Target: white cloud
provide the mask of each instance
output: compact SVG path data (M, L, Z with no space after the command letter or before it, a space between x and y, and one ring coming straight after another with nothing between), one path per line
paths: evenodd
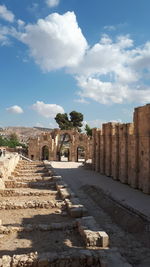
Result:
M69 67L78 65L84 55L85 51L87 47L87 43L79 27L78 26L74 12L68 12L63 15L59 15L58 13L54 13L50 15L44 19L39 19L36 24L30 24L25 27L25 33L20 33L20 40L24 43L28 45L30 51L30 55L34 58L35 62L40 65L41 68L45 71L49 71L65 67Z
M60 106L55 104L47 104L42 101L37 101L36 103L32 105L32 109L38 113L40 115L46 118L53 118L55 117L57 113L64 113L64 111L63 107Z
M18 19L17 22L19 27L23 27L25 24L26 23L22 20Z
M8 112L15 114L19 114L23 113L23 109L19 106L17 105L13 105L15 106L12 106L6 109Z
M8 36L9 32L9 28L5 26L1 26L0 24L0 45L2 46L6 45L5 46L10 44L10 41Z
M133 40L128 35L124 36L119 36L113 41L108 35L104 34L99 42L90 47L89 46L78 25L74 12L68 12L60 16L58 13L52 13L44 19L39 19L36 24L29 24L24 26L22 22L17 21L20 26L22 24L21 29L17 31L14 27L6 27L0 28L0 40L3 45L8 42L8 36L12 36L28 46L30 55L40 67L44 71L49 71L64 68L76 79L80 89L79 93L80 99L75 101L85 103L89 98L103 104L119 104L127 102L138 102L142 104L150 101L150 84L149 80L150 76L150 42L145 43L144 46L136 47Z
M117 28L113 25L106 25L105 27L104 25L104 30L113 31L117 30L115 29Z
M89 49L78 67L72 69L72 73L76 73L76 78L78 85L81 89L79 93L82 100L85 98L91 99L100 103L105 104L119 103L120 104L126 102L134 102L145 103L150 102L150 85L145 85L144 76L150 77L150 42L146 43L143 47L138 48L134 47L133 41L127 36L119 36L114 43L107 35L104 35L99 42Z
M74 102L85 104L89 104L89 102L84 98L78 98L80 99L75 99ZM80 95L80 94L79 93L79 95Z
M60 1L58 0L46 0L46 4L51 8L57 6L58 6Z
M13 13L7 9L8 8L4 5L0 5L0 18L1 18L9 22L13 22L15 17Z
M147 89L140 88L136 89L127 85L119 83L103 82L99 79L89 78L85 79L87 78L80 77L79 79L78 77L78 84L81 89L80 93L79 94L82 100L85 97L93 100L102 104L113 104L111 103L121 104L124 102L133 102L146 103L150 102L150 88L145 88Z
M0 34L0 45L3 46L9 45L9 39L4 35Z
M83 130L85 127L87 123L90 127L91 128L102 128L102 124L107 123L108 121L107 121L100 119L93 119L95 120L84 121L83 124ZM121 119L116 119L118 120L109 120L109 122L110 122L115 123L122 123Z
M106 121L99 119L95 119L93 120L83 121L83 130L85 127L87 123L90 127L91 128L101 128L102 124L106 122Z

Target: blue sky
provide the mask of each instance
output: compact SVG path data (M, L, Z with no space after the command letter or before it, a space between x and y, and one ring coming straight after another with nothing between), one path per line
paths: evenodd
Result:
M57 112L69 112L75 110L83 113L85 121L93 127L99 127L102 122L110 121L131 122L134 108L150 102L150 18L149 14L150 6L150 0L128 0L124 1L116 0L43 0L36 1L28 0L24 1L16 0L0 1L0 114L0 126L33 126L56 127L54 119Z

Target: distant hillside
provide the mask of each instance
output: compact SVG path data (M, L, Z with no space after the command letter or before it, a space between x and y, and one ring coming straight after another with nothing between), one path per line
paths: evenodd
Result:
M10 134L15 133L18 135L19 139L20 142L27 143L29 138L32 137L38 136L38 135L42 133L40 132L45 132L53 130L49 128L35 127L13 127L9 126L11 127L6 127L2 129L0 129L1 136L2 135L8 137Z
M46 132L49 131L51 132L53 129L49 128L37 127L32 127L35 129Z

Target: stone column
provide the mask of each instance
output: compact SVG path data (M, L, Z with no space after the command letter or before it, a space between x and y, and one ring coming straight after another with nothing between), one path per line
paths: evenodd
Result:
M98 173L100 170L100 137L99 139L100 134L100 130L98 128L95 135L96 137L96 160L95 165L96 163L95 169Z
M112 137L111 133L112 129L112 123L105 123L107 124L103 124L104 141L105 157L104 161L105 167L105 173L107 176L111 176L111 166L112 150Z
M127 124L120 124L119 127L119 180L123 183L128 183L128 141L127 128Z
M143 190L144 193L150 193L150 103L146 105L135 109L134 117L135 129L135 133L138 139L138 188L142 190Z
M130 187L137 188L138 188L138 154L138 139L136 135L134 133L134 124L130 123L127 124L128 142L128 184L132 186Z
M93 129L92 130L92 169L95 170L96 166L96 133L97 129L95 128Z
M111 176L114 178L112 179L118 180L119 174L119 124L117 123L118 124L114 124L112 128L112 151L111 168Z
M100 172L101 174L105 174L105 137L103 129L103 126L102 129L100 132Z

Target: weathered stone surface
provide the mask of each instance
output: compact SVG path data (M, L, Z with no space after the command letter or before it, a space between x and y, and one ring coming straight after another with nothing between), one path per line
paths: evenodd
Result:
M110 176L117 180L130 185L131 187L136 188L142 190L145 194L150 194L150 132L150 125L149 121L150 115L150 104L136 108L134 112L134 119L133 123L119 124L121 123L106 123L102 125L102 129L93 129L93 144L92 161L93 169L105 175Z
M60 160L60 156L58 152L59 152L60 146L59 139L60 141L60 136L65 135L67 134L71 141L69 145L69 150L68 161L78 161L79 157L78 148L80 147L84 147L85 154L84 159L86 160L90 158L91 158L91 138L86 135L87 134L80 133L76 130L75 129L71 130L65 130L55 129L51 132L47 133L43 133L37 137L33 137L29 139L29 143L28 154L29 158L36 160L40 160L43 158L42 151L41 147L42 148L46 145L49 152L48 159L50 161L56 160ZM44 161L47 167L51 169L47 161Z
M2 258L2 266L9 267L11 267L11 257L7 255L8 256L4 255Z
M8 235L14 232L20 232L24 231L27 232L31 232L36 230L45 231L64 230L71 230L77 228L76 223L69 223L61 222L63 223L59 223L43 224L35 224L37 225L28 224L21 226L0 226L0 235Z
M109 243L109 238L107 234L103 231L100 231L93 217L92 216L88 216L86 217L82 217L82 218L77 220L77 224L79 232L83 238L85 243L87 247L91 246L104 247L108 247Z
M73 197L76 195L70 190L72 189L66 188L59 188L58 191L59 192L61 197L63 200L69 198Z
M108 252L108 256L105 255L105 259L104 257L104 253L100 251L78 250L73 250L71 251L58 253L54 252L50 252L39 254L37 252L28 254L16 255L12 257L7 256L3 256L2 261L8 265L0 265L0 266L7 267L19 267L23 266L46 267L52 266L51 267L57 266L58 267L81 267L85 266L94 267L131 267L131 265L126 262L122 256L118 253L116 253Z
M47 208L52 208L57 207L54 205L56 204L51 201L40 201L36 200L38 201L32 201L20 202L22 201L16 202L6 201L0 202L0 210L4 209L8 210L9 209L19 209L36 208L44 208L49 209Z
M16 154L10 153L11 154L7 154L7 156L0 160L0 187L1 189L5 188L4 180L8 178L14 170L19 161L20 157L16 152Z
M62 188L68 188L68 185L62 180L58 181L56 183L56 188L58 191Z
M88 211L87 210L84 206L80 204L80 202L78 198L71 198L69 199L65 199L66 204L68 209L68 211L71 216L72 217L77 218L81 217L86 216L88 215Z
M31 182L33 181L27 182L20 182L8 180L6 181L5 182L5 187L8 188L29 188L27 187L32 188L37 188L37 187L41 188L39 187L44 188L49 188L54 186L55 185L54 182L45 181L41 182Z

